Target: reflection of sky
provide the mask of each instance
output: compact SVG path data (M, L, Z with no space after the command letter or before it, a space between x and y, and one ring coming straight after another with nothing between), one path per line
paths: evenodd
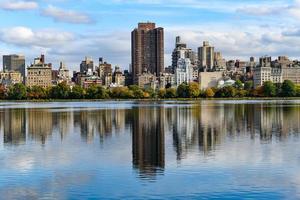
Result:
M242 198L259 199L267 198L274 199L300 197L300 178L298 174L300 166L300 157L298 149L300 139L293 134L282 140L274 137L268 142L261 141L258 135L251 139L248 132L233 136L228 132L216 146L208 153L201 151L197 145L188 146L182 159L178 160L174 149L172 128L165 128L165 168L163 173L157 175L155 179L147 180L140 179L138 174L132 167L132 126L122 126L121 132L113 128L110 136L101 141L97 134L89 141L83 140L80 132L80 128L69 122L70 129L62 139L59 132L59 127L54 127L51 135L47 138L44 144L28 136L25 143L18 145L10 145L1 143L0 152L0 195L13 199L17 197L37 198L80 199L89 197L134 198L181 198L189 196L192 200L200 197L205 198L238 199ZM95 111L89 109L90 117L94 117ZM210 124L206 111L204 122ZM80 106L89 108L83 102ZM101 107L105 107L104 103L98 103ZM217 111L209 107L209 112ZM4 137L2 127L0 136ZM232 114L224 113L225 117ZM165 127L171 121L166 121ZM63 112L69 112L65 108ZM126 103L129 107L131 103ZM121 104L120 109L124 109Z

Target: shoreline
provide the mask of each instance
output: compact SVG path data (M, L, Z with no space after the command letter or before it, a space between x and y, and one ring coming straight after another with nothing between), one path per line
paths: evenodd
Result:
M145 102L150 101L150 102L161 101L178 101L182 102L187 101L220 101L218 100L227 101L241 101L250 100L248 101L255 100L259 100L257 101L264 100L300 100L300 97L249 97L245 98L178 98L162 99L158 98L148 99L47 99L27 100L0 100L0 103L13 102L25 102L32 103L36 102L37 103L42 102L40 103L47 102L101 102L114 101L118 102L133 101Z

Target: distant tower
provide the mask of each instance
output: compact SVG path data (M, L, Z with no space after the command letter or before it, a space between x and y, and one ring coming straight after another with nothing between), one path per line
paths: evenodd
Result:
M204 41L203 44L203 46L198 48L198 51L199 67L203 69L201 70L208 71L209 71L213 69L214 65L214 47L209 45L209 43L208 41Z
M99 60L99 64L103 64L103 57L100 57Z
M182 37L178 36L176 38L176 44L175 45L179 44L180 42L181 44L181 38Z
M16 71L21 73L23 78L25 78L25 57L22 55L3 55L3 71Z
M94 69L94 64L92 58L86 57L85 56L85 60L81 62L80 67L80 71L81 73L85 73L89 71L92 71L93 73Z
M156 28L154 23L146 22L148 23L139 23L137 28L132 31L131 37L132 65L132 69L131 69L133 76L134 81L139 73L140 74L145 70L149 71L153 74L158 76L164 69L164 29L160 27Z
M197 62L197 58L196 54L192 49L188 48L187 49L187 44L182 42L180 36L177 36L175 42L175 47L172 53L172 66L173 72L174 74L176 67L177 69L178 64L178 60L182 58L182 59L189 58L191 62L193 65Z

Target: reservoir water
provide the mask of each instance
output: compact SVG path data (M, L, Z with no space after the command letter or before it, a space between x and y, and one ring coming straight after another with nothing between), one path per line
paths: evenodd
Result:
M148 101L59 102L39 103L0 103L0 199L300 199L300 101L290 101Z

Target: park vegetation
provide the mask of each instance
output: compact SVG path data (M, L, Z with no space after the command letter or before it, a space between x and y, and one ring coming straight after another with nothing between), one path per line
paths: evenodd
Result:
M168 87L157 90L151 88L143 89L135 85L133 85L126 87L117 87L108 89L97 85L93 85L86 89L85 89L78 85L71 87L65 83L61 83L55 86L45 89L39 86L27 87L22 84L16 84L7 88L1 85L0 86L0 99L5 100L38 100L61 99L169 99L180 98L184 99L195 98L237 98L252 97L256 98L263 97L300 97L300 86L296 85L291 81L287 80L280 84L275 84L269 81L265 82L262 87L253 88L253 81L248 81L244 83L238 80L234 85L220 88L208 88L205 90L201 90L198 83L183 83L176 88Z

